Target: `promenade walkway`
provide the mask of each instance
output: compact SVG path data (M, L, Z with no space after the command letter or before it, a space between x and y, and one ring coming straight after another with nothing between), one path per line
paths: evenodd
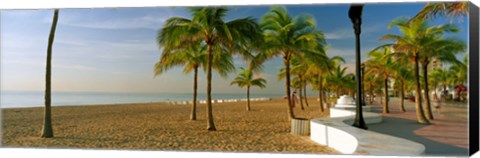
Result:
M454 103L442 104L441 112L433 111L434 120L431 120L431 125L423 125L416 123L415 104L406 100L405 103L406 112L400 112L399 108L400 100L399 98L391 98L389 106L390 112L389 114L384 114L383 122L379 124L372 124L367 126L369 130L411 140L423 144L426 148L425 155L430 156L468 156L468 109L465 102L464 104ZM381 113L382 107L379 102L375 102L373 111Z

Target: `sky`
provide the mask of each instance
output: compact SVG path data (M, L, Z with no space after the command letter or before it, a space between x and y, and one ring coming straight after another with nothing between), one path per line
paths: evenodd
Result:
M181 67L174 68L155 78L153 74L153 66L160 59L161 50L156 43L156 34L166 20L172 17L179 17L190 18L190 12L184 7L146 7L142 8L106 8L84 9L60 9L58 23L53 48L52 91L136 92L159 92L190 93L193 88L193 74L184 74ZM45 89L45 69L47 42L53 15L53 10L2 10L0 14L0 31L1 91L39 91ZM315 16L317 23L317 29L324 33L330 49L327 52L329 56L341 56L347 60L343 66L350 67L349 71L353 72L355 42L352 25L348 16L349 5L343 4L325 4L321 5L287 5L288 12L293 16L304 14L309 14ZM426 3L403 3L399 4L389 3L375 4L371 3L364 6L362 21L361 50L362 60L366 61L366 53L372 49L387 42L379 42L379 38L387 34L400 34L397 28L388 29L387 25L393 20L400 17L410 17L416 14ZM284 80L278 80L277 75L284 62L279 58L274 58L264 64L264 72L257 75L267 79L267 88L263 89L253 88L251 93L259 93L280 94L285 91ZM271 6L237 6L231 7L225 18L226 21L250 16L259 20L268 11ZM215 74L213 80L213 93L244 93L245 89L229 85L236 73L232 73L226 78L222 78ZM460 33L446 35L450 37L457 37L468 43L468 19L463 17L463 21L440 18L430 21L431 26L453 22L461 28ZM199 75L199 93L206 92L206 78L203 72ZM237 68L246 66L241 58L235 57L234 61Z

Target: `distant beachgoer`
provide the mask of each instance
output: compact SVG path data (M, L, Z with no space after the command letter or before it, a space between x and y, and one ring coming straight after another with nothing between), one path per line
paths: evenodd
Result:
M291 103L293 109L295 106L296 95L296 91L294 91L291 96Z

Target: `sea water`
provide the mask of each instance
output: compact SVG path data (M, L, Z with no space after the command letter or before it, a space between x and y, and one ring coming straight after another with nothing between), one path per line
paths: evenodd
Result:
M147 93L105 92L52 92L52 106L85 105L108 104L135 103L167 102L172 101L192 101L193 97L193 93ZM44 106L44 91L2 91L0 94L0 107L3 108L32 107L39 107ZM212 99L239 99L246 98L246 94L226 94L212 94ZM283 96L282 94L251 94L249 98L279 98ZM199 93L197 96L197 100L206 100L206 93Z

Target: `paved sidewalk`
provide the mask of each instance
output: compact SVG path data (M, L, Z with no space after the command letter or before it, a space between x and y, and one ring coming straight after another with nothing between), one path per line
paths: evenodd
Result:
M391 98L389 106L390 114L384 114L383 123L367 125L369 130L411 140L423 144L426 148L425 155L436 156L468 156L468 108L466 108L465 104L450 104L441 106L442 108L441 112L433 111L434 120L431 120L431 125L423 125L416 122L415 104L406 100L405 103L406 112L400 112L399 107L400 99L396 98ZM374 109L373 112L382 112L382 106L377 102L373 105Z

